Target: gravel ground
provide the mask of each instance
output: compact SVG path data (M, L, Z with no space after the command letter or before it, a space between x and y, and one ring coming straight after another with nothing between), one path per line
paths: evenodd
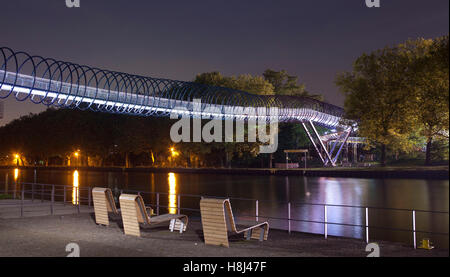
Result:
M321 236L301 233L293 233L289 235L284 231L270 230L268 241L260 242L256 240L246 241L240 236L230 238L230 248L205 245L202 238L202 229L199 220L191 219L187 231L182 234L169 232L167 224L142 229L142 237L132 237L124 235L120 222L113 222L109 227L96 225L91 212L77 215L48 216L12 219L0 219L0 256L7 257L15 256L26 257L63 257L68 254L65 250L68 243L77 243L80 247L80 253L82 257L208 257L325 257L329 256L364 257L368 254L365 250L366 245L363 241L354 239L330 237L326 240ZM420 257L436 257L441 256L448 257L448 250L436 249L430 250L415 250L410 246L389 242L378 242L381 256Z

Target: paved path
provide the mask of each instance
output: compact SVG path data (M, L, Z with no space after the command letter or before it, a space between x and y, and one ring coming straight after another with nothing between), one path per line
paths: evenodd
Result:
M65 248L68 243L75 242L80 246L80 253L82 257L97 256L117 257L158 256L203 257L303 257L346 256L365 257L368 253L364 252L366 244L362 240L330 237L326 241L322 236L299 233L293 233L289 236L286 231L271 230L269 234L269 240L262 243L256 240L246 241L240 236L231 238L230 248L208 246L203 243L201 223L196 218L191 218L187 232L182 234L169 232L167 225L162 225L143 230L141 238L124 235L120 222L113 222L110 227L95 225L92 212L72 215L34 217L10 219L0 219L0 256L39 256L62 257L67 255ZM415 250L410 246L395 243L379 242L381 252L381 256L448 256L448 250L434 249L430 251L424 250Z

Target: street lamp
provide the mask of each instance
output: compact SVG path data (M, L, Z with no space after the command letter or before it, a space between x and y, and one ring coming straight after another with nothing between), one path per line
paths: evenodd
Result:
M77 160L76 164L78 167L79 163L79 158L78 160L80 153L79 155L79 150L75 152L74 155L75 156Z
M14 156L16 161L16 166L19 166L19 162L20 156L19 154L15 154Z
M179 152L176 151L174 147L172 147L170 148L171 154L172 155L170 156L175 157L179 155Z
M173 165L173 163L176 157L179 156L179 152L174 149L176 148L172 147L169 149L171 153L171 156L168 158L172 165Z

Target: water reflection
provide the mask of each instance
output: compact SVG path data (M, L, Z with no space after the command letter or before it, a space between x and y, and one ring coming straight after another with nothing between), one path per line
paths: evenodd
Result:
M168 174L169 190L169 213L172 214L176 214L177 212L177 201L176 197L177 189L177 184L176 177L174 173L170 173Z
M79 174L77 170L75 170L73 174L73 187L72 198L72 202L75 206L76 205L79 203Z
M308 198L311 194L308 188L308 180L305 175L303 178L304 189L306 198L307 196Z
M15 168L14 171L14 197L16 197L18 193L19 190L20 192L19 182L18 184L19 173L20 173L18 168Z
M155 181L155 174L153 173L151 173L151 192L156 192Z
M355 205L359 206L363 205L361 197L361 184L353 184L351 179L346 180L331 178L320 177L318 181L320 190L321 191L320 195L325 198L323 202L329 204L333 204L340 205L348 203L351 205ZM332 207L328 207L328 218L329 222L338 223L359 225L363 225L364 217L360 208L342 207L330 206ZM347 236L360 238L363 236L361 227L353 227L342 225L330 224L328 228L330 234L335 235L339 235L343 234ZM322 213L322 209L316 211L318 217Z
M20 169L16 168L14 170L14 181L17 182L19 175L19 170Z

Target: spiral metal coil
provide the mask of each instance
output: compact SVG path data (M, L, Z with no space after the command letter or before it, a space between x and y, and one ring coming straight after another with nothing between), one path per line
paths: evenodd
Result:
M277 121L284 122L309 120L327 127L335 127L341 125L340 121L344 112L342 108L307 97L255 95L242 91L190 82L140 76L100 69L38 56L32 56L24 52L16 52L9 48L3 46L0 50L0 98L6 98L12 95L19 101L29 100L36 104L66 108L77 108L81 110L86 110L147 116L168 116L173 112L185 113L192 117L228 118L245 120L258 119L274 120L274 115L270 113L270 108L278 108ZM196 105L193 99L201 99L201 105Z

